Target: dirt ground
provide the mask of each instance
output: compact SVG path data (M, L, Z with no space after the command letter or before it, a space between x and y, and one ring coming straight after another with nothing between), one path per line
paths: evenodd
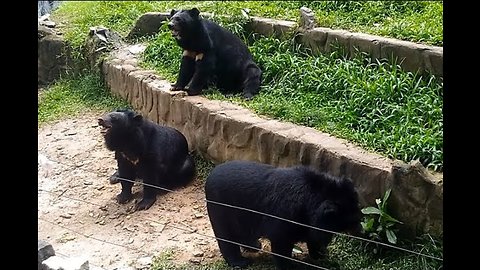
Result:
M108 177L115 171L116 165L113 153L106 149L96 121L99 115L88 113L80 117L64 120L42 127L38 131L38 152L39 156L38 177L38 237L51 243L58 256L87 257L91 267L101 267L108 270L139 264L138 259L157 255L163 251L174 250L175 260L181 262L205 263L221 258L216 240L199 234L214 236L208 219L202 181L196 180L188 187L157 197L156 203L146 211L133 211L134 200L122 206L115 201L116 194L120 192L120 184L109 184ZM133 188L138 198L141 185L137 183ZM181 230L170 225L187 229Z

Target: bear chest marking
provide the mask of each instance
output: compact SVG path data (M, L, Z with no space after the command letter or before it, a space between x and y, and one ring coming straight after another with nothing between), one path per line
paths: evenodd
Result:
M125 153L121 152L122 157L123 157L128 161L134 165L137 165L139 161L139 158L133 159L129 158Z
M199 61L203 59L204 55L203 53L199 53L192 51L184 50L182 55L185 56L193 58L195 58L195 61Z

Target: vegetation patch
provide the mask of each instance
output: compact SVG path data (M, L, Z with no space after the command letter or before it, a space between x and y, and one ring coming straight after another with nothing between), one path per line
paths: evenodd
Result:
M372 61L366 54L359 54L355 59L348 59L338 50L328 55L313 56L308 48L294 42L293 38L283 40L252 34L244 37L255 60L263 70L263 79L260 94L247 103L238 95L231 97L225 97L214 89L204 92L208 98L228 100L254 110L257 113L311 127L351 141L365 148L393 158L407 162L417 159L425 166L434 170L443 171L443 83L441 78L402 71L399 65L392 65L384 61ZM181 50L164 24L158 35L150 40L144 54L144 66L155 69L167 79L174 82L180 66ZM217 21L229 28L238 31L238 26L227 19L216 18Z
M40 126L50 122L79 115L89 111L109 111L120 107L127 108L131 107L128 103L119 98L113 96L110 91L106 88L102 80L98 74L91 72L84 73L65 77L40 92L38 98L38 122Z

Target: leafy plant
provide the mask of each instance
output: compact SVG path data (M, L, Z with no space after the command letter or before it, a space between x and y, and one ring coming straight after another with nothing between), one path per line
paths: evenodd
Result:
M377 207L366 207L361 210L364 215L366 215L364 220L361 224L364 231L371 239L383 241L385 235L389 243L396 244L397 242L397 237L396 237L394 225L403 223L394 218L387 213L387 202L391 192L391 189L388 189L385 193L383 199L376 199Z

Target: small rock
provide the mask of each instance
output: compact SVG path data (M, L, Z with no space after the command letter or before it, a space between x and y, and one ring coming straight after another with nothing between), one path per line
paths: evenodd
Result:
M129 52L133 54L137 54L142 52L144 51L146 47L145 45L137 44L136 45L130 46L128 49Z
M62 214L59 216L66 219L70 219L71 217L71 215L67 213L63 214Z
M141 257L143 258L139 258L136 262L136 268L139 269L145 269L150 267L152 263L152 257Z
M200 213L196 213L194 214L195 218L202 218L204 215Z
M192 263L198 264L202 261L200 259L196 258L191 258L188 260Z
M52 246L52 245L47 242L42 240L38 240L38 263L41 265L42 262L50 257L55 255L55 252Z
M75 240L76 238L75 236L69 235L65 235L61 237L58 241L58 242L63 243L64 243Z
M314 28L316 23L315 21L315 17L314 12L310 9L304 6L300 8L300 26L304 29L306 30Z
M193 254L194 257L203 257L204 255L205 254L201 251L194 251Z
M133 237L132 239L131 237L128 241L128 244L132 244L134 241Z
M50 257L42 263L43 268L41 269L50 270L89 270L89 261L84 258L62 258L57 256L53 256L51 257Z

